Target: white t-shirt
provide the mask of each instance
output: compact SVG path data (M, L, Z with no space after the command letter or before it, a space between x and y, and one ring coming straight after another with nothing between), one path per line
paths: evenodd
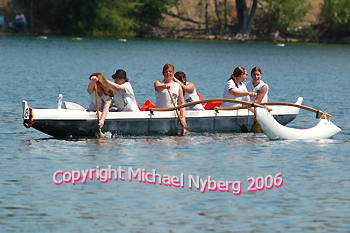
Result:
M119 91L115 90L115 94L116 93L113 98L113 101L116 106L117 106L119 112L120 111L140 111L137 105L136 100L132 86L130 83L131 82L123 82L125 83L121 84L125 88L125 92L123 91Z
M109 96L108 96L104 94L101 96L97 95L98 97L98 103L99 111L103 111L104 105L107 100L113 98ZM97 110L96 108L96 104L95 91L94 91L90 94L91 102L89 106L88 110L92 111L96 111Z
M185 103L189 103L199 101L199 97L196 91L196 89L194 89L193 93L190 94L185 91L183 92L185 93L184 96ZM192 105L185 108L188 110L204 110L204 108L202 104L195 104L197 105ZM186 82L186 86L188 83L189 82Z
M224 91L223 98L227 99L231 99L243 101L250 101L250 99L249 95L241 97L236 97L229 92L229 90L233 88L243 92L248 92L248 91L244 83L240 83L238 86L238 88L236 87L234 81L231 79L227 81L225 87L224 86ZM238 107L243 105L239 103L229 102L223 102L220 107Z
M260 82L255 88L252 81L247 82L246 85L247 89L249 92L253 92L257 93L258 96L259 94L259 93L262 87L265 85L267 86L267 91L264 97L261 102L262 103L266 103L268 100L268 85L261 80L260 81ZM250 97L251 101L253 101L253 97Z
M169 108L174 107L171 99L168 93L168 91L169 90L165 89L164 90L160 92L156 91L156 108ZM170 88L170 92L172 96L176 106L178 102L179 88L180 87L178 83L173 82L173 85L171 89ZM161 84L164 85L164 81L161 81Z
M26 19L24 15L24 14L19 15L17 14L15 18L17 22L22 22L26 23Z

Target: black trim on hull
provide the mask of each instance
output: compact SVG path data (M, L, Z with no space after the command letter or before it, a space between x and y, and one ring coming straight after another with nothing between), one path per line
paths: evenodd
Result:
M110 132L116 135L180 135L181 128L179 120L176 118L146 118L144 119L121 119L115 120L107 119L103 128L102 127L102 132ZM189 131L195 133L245 133L250 131L254 122L251 116L239 116L234 117L205 117L201 118L191 117L187 117L186 119ZM97 120L63 120L35 119L32 127L42 132L55 137L95 137L98 132ZM275 118L280 124L285 125L294 120L297 116L297 114L290 114L286 115L274 115Z

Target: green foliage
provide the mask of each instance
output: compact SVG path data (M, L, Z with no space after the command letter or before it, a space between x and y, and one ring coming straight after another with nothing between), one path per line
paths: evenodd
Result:
M158 26L164 19L164 18L163 14L168 12L168 9L179 4L179 0L139 0L139 5L136 11L137 22L139 27L138 26L138 31L140 35L141 35L148 32L147 31L151 28L149 27Z
M285 34L292 29L297 28L304 19L306 15L310 9L310 5L306 1L302 0L262 0L257 10L256 20L258 28L256 29L264 33L270 33L278 31L282 34Z
M175 6L179 0L43 0L34 0L34 11L37 18L45 22L45 24L54 30L67 35L86 36L117 36L122 37L129 36L133 36L137 34L138 30L142 30L146 25L158 25L163 19L162 13L167 12L168 7Z
M95 13L96 15L90 27L90 31L91 35L96 36L118 36L122 37L127 36L132 36L136 34L133 31L133 19L128 17L127 14L129 12L135 7L135 3L124 1L119 1L109 0L107 1L99 1L96 7ZM90 25L85 25L86 30Z
M349 34L350 26L350 0L324 0L324 3L321 9L320 18L323 27L327 30L331 32L345 34Z
M125 17L130 10L134 8L135 3L126 1L108 0L91 0L87 1L83 0L47 0L43 1L36 1L34 5L35 7L36 16L45 22L49 26L55 30L59 30L61 33L66 34L80 36L125 36L132 35L132 27L133 23L132 19Z
M162 14L167 12L168 6L170 6L172 2L171 0L139 0L140 5L138 9L138 18L141 23L157 26L164 18Z

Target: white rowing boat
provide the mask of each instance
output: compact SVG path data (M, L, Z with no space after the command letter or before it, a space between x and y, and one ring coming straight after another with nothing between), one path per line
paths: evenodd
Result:
M305 129L299 129L287 127L282 125L276 121L271 113L265 109L261 108L256 108L256 115L258 122L261 127L263 131L270 140L275 140L279 139L283 140L308 139L323 139L330 138L337 133L341 131L341 129L332 123L331 120L326 117L321 117L317 125L311 128Z
M27 128L31 127L46 134L57 137L92 137L96 136L99 130L97 123L97 117L96 112L90 112L78 104L67 102L62 103L62 95L60 95L57 109L32 109L24 99L22 104L23 112L23 123ZM180 135L182 127L174 109L151 109L151 111L129 112L122 112L110 111L107 116L101 132L109 132L115 135ZM252 126L254 122L252 113L246 108L251 106L251 103L242 101L246 105L245 109L228 109L216 108L215 110L195 111L186 111L186 120L188 132L199 133L232 133L251 132ZM286 125L295 119L299 112L299 108L288 106L269 106L273 111L274 116L280 124ZM223 101L222 99L212 99L194 102L190 104L202 103L214 101ZM300 96L295 104L301 104L303 99ZM184 107L189 104L185 104L176 108ZM224 101L233 101L225 99ZM65 106L62 109L61 105Z

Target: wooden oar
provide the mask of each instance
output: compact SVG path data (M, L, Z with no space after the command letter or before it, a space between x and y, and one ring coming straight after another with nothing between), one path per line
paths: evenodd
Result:
M186 129L188 131L184 126L182 121L181 118L180 114L179 113L178 109L175 109L175 110L177 114L179 120L182 128L181 132L181 136L184 136L184 130ZM173 104L174 108L176 107L176 105L172 96L169 89L167 89L169 95Z
M100 122L99 113L98 98L97 87L97 83L95 83L95 93L96 107L98 122L99 133L98 134L98 138L102 138L102 134L100 126L99 127Z
M216 101L230 102L239 103L243 105L249 105L249 107L252 107L254 105L250 102L238 100L230 99L217 98L219 99L210 99L192 102L180 105L175 107L169 108L151 108L150 111L171 111L173 110L182 108L201 103L204 103ZM264 105L259 104L255 104L255 106L265 108L269 111L273 110L269 108ZM236 110L234 106L234 108L223 108L219 107L218 110Z
M244 109L249 108L252 106L250 105L241 105L243 106L235 107L214 107L214 110L232 110L230 111Z
M257 121L256 114L256 108L254 104L254 116L253 118L254 122L252 127L251 132L256 133L262 133L263 131ZM253 97L253 102L255 105L255 97Z
M323 114L323 112L319 110L309 107L297 104L290 103L278 102L270 102L268 103L261 103L261 105L282 105L296 107L306 110L308 110L316 113L316 118L320 118ZM327 113L326 114L327 119L331 119L331 115Z

